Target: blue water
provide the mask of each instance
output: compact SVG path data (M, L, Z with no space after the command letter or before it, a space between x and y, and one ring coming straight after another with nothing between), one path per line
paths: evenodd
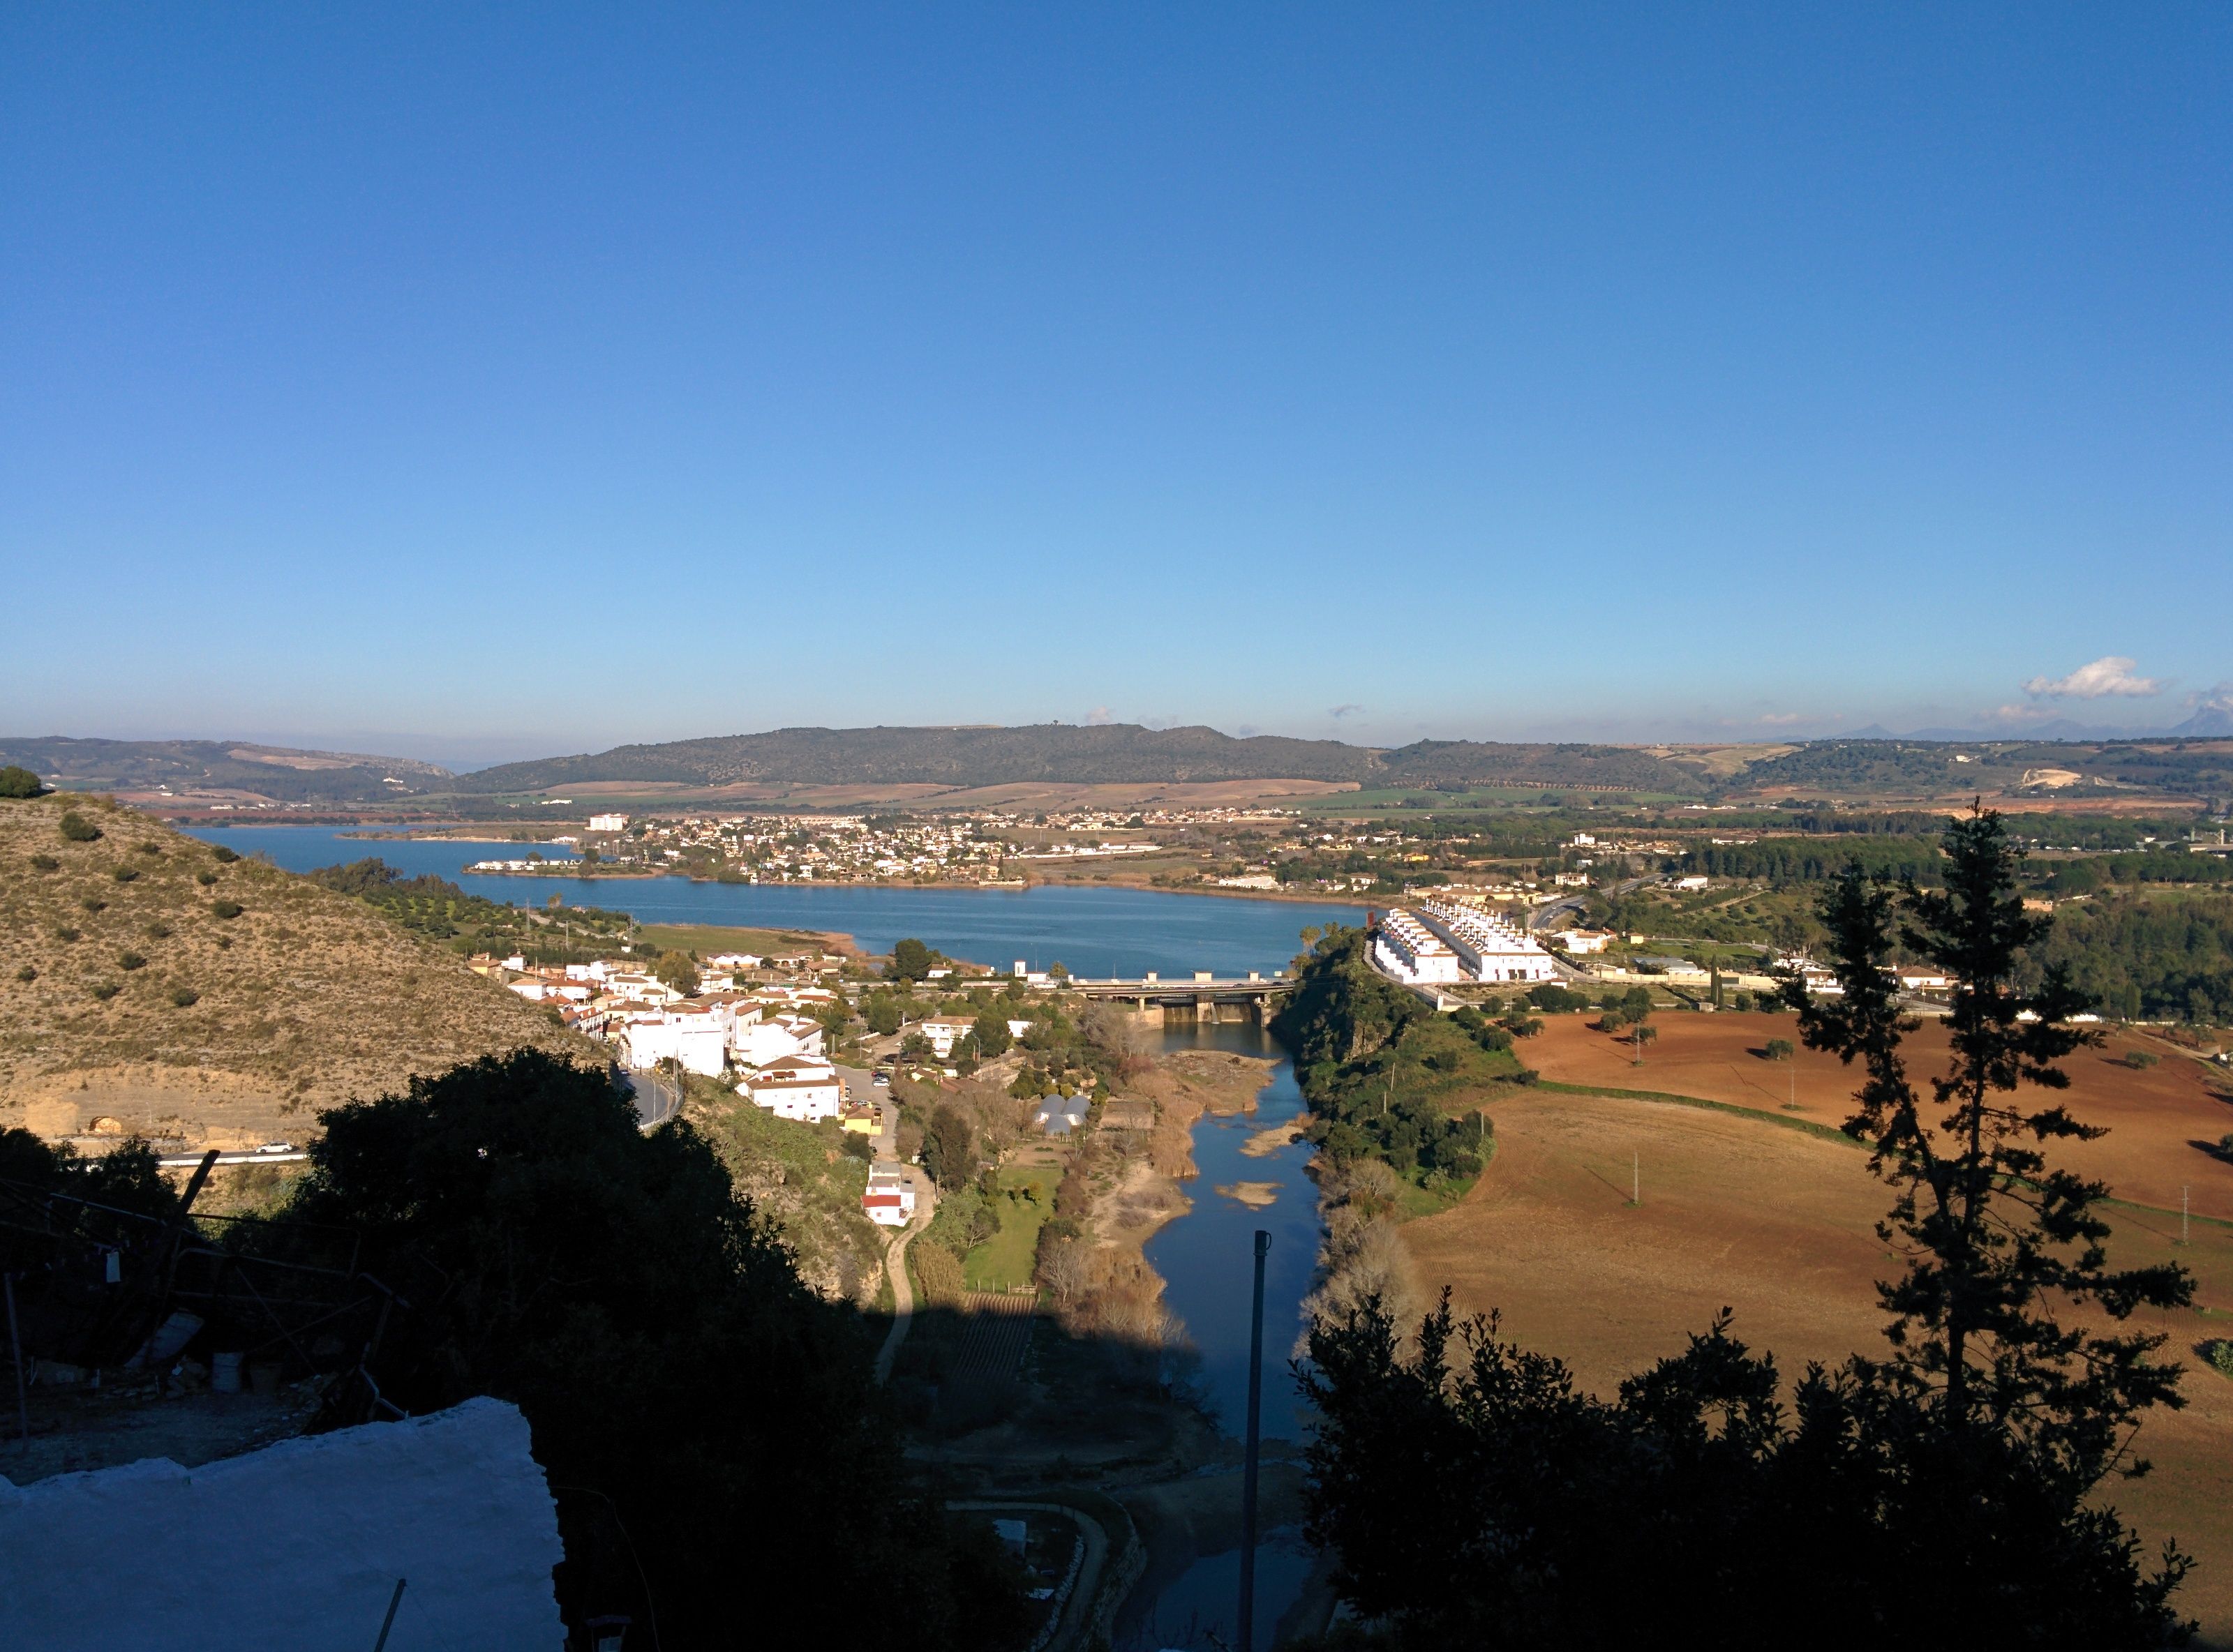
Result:
M1264 1157L1245 1156L1240 1149L1253 1133L1296 1117L1305 1107L1285 1052L1268 1035L1252 1026L1224 1025L1173 1030L1165 1035L1165 1049L1213 1048L1279 1059L1253 1113L1221 1117L1206 1115L1195 1127L1192 1143L1200 1176L1186 1187L1195 1209L1160 1230L1144 1247L1145 1259L1166 1281L1165 1303L1183 1323L1195 1361L1187 1376L1222 1429L1237 1436L1245 1430L1255 1232L1268 1232L1272 1242L1266 1259L1261 1428L1265 1439L1298 1438L1300 1414L1288 1361L1303 1328L1301 1300L1310 1289L1320 1236L1314 1185L1304 1173L1312 1150L1306 1143L1291 1143ZM1270 1206L1253 1210L1214 1190L1240 1181L1273 1182L1279 1191Z
M1111 887L1043 885L1019 890L720 884L679 878L616 879L464 874L463 867L477 860L524 858L531 849L553 860L570 853L563 845L364 839L324 826L244 826L196 829L194 835L246 854L259 852L293 872L377 855L408 875L433 873L494 901L541 906L555 893L570 903L623 911L642 921L840 931L870 953L886 952L900 939L912 936L952 956L1005 970L1018 959L1039 970L1058 960L1080 976L1187 975L1200 969L1229 976L1283 969L1299 949L1303 927L1359 920L1361 909L1352 906L1187 895Z
M1167 1030L1162 1049L1212 1048L1277 1059L1253 1113L1201 1118L1191 1138L1200 1176L1187 1187L1195 1207L1159 1231L1145 1246L1145 1257L1166 1281L1165 1303L1183 1323L1188 1348L1173 1364L1224 1432L1239 1436L1245 1429L1248 1390L1254 1233L1267 1232L1260 1427L1265 1440L1301 1438L1303 1414L1288 1362L1303 1329L1302 1301L1311 1286L1320 1236L1314 1185L1304 1173L1312 1148L1296 1142L1260 1158L1240 1152L1252 1134L1296 1117L1305 1108L1285 1050L1264 1031L1251 1026L1221 1025ZM1201 1556L1144 1602L1130 1603L1116 1641L1123 1652L1233 1647L1240 1557L1237 1549ZM1258 1553L1255 1643L1266 1648L1279 1617L1300 1597L1312 1558L1298 1530L1267 1532ZM1271 1206L1252 1210L1214 1189L1244 1180L1275 1183L1279 1193Z
M1195 1652L1230 1652L1237 1647L1237 1603L1240 1555L1237 1548L1196 1559L1185 1571L1157 1590L1152 1604L1116 1635L1117 1652L1162 1652L1166 1649ZM1263 1533L1257 1548L1253 1639L1259 1649L1270 1646L1278 1621L1302 1594L1313 1558L1299 1529L1288 1527Z

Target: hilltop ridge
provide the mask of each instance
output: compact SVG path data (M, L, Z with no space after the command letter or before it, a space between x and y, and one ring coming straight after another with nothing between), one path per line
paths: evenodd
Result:
M2233 795L2233 742L2197 719L2185 735L2082 739L1955 738L1952 731L1768 743L1625 745L1423 739L1392 749L1268 735L1231 736L1202 725L1157 730L1131 724L782 728L761 732L615 746L606 751L509 763L462 775L413 760L212 742L0 738L0 763L21 764L68 791L114 790L143 805L223 810L274 806L488 813L578 787L681 801L693 791L747 801L799 791L854 791L856 802L1008 789L1195 786L1389 790L1449 793L1497 787L1648 795L1665 800L1906 799L2057 792L2066 798L2118 793L2208 801Z
M109 801L62 794L0 804L0 1128L21 1125L51 1137L137 1131L192 1146L242 1146L303 1128L315 1109L400 1087L410 1076L524 1045L595 1058L594 1048L518 997L473 974L458 955L407 933L371 906L253 859L239 859Z

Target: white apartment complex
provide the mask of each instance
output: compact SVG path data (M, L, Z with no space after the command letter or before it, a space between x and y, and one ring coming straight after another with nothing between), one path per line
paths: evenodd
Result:
M1396 907L1383 914L1373 944L1376 959L1382 967L1397 979L1411 984L1455 983L1462 979L1457 954L1409 911Z
M1551 982L1559 979L1551 955L1528 934L1485 913L1445 901L1428 901L1411 909L1396 908L1384 914L1374 944L1376 959L1387 972L1409 984L1438 984L1464 981L1528 983Z
M1431 899L1417 907L1417 918L1450 947L1472 979L1482 981L1547 983L1557 979L1556 966L1547 952L1529 934L1482 911Z

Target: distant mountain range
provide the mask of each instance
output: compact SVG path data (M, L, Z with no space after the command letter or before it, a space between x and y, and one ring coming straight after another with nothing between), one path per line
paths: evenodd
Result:
M0 737L0 764L19 764L68 790L112 791L240 791L281 802L368 803L446 790L450 771L413 759L283 748L234 742Z
M1896 739L1942 742L1998 743L2048 741L2104 741L2233 737L2233 710L2206 704L2181 723L2165 730L2136 732L2128 728L2082 724L2066 717L2019 729L1927 728L1898 734L1876 724L1840 738L1860 740Z
M836 785L933 785L959 789L1020 784L1151 784L1301 778L1380 786L1449 787L1500 783L1697 792L1704 789L1698 773L1638 749L1614 746L1429 741L1392 750L1266 736L1236 738L1202 725L1156 731L1131 724L1083 726L1059 724L1010 727L790 728L757 734L621 747L598 754L504 764L457 778L450 789L462 795L527 792L592 781L628 781L713 786L752 783Z
M2233 759L2210 745L2184 752L2171 741L2233 738L2233 712L2209 706L2148 745L2132 735L2057 722L2011 740L2003 732L1931 729L1898 737L1877 727L1842 738L1761 746L1755 756L1724 748L1426 740L1391 749L1268 736L1235 738L1203 725L1158 730L1132 725L782 729L753 734L619 746L605 751L506 764L463 775L412 759L225 742L0 738L0 764L21 764L68 790L175 795L229 793L283 803L354 806L402 802L483 812L514 799L589 784L700 790L745 786L922 787L961 790L1006 785L1146 784L1298 780L1453 793L1497 785L1696 797L1722 794L1838 797L1936 795L1941 785L2025 786L2034 770L2079 772L2091 784L2219 797L2233 788Z

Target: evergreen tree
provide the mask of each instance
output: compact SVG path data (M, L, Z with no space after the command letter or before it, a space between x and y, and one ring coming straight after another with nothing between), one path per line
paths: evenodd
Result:
M2032 991L2020 988L2025 953L2045 940L2052 920L2024 911L2017 886L2023 850L2009 840L1998 813L1980 809L1944 834L1944 888L1931 890L1847 868L1820 908L1840 994L1813 1001L1795 977L1784 986L1807 1045L1860 1065L1865 1076L1846 1133L1872 1142L1872 1168L1897 1195L1879 1236L1906 1249L1905 1272L1880 1285L1898 1377L1933 1395L1949 1428L2008 1430L2080 1487L2089 1488L2114 1469L2142 1473L2145 1464L2125 1460L2131 1424L2156 1404L2178 1406L2178 1365L2155 1358L2167 1338L2148 1332L2095 1334L2060 1323L2054 1303L2092 1304L2119 1323L2139 1308L2188 1304L2193 1281L2176 1264L2117 1271L2106 1263L2106 1184L2049 1165L2041 1144L2102 1136L2059 1102L2037 1106L2021 1089L2064 1090L2069 1080L2056 1063L2100 1036L2069 1020L2087 1005L2060 966L2046 967ZM1903 1037L1920 1024L1899 1012L1891 960L1896 944L1950 979L1951 1065L1930 1087L1943 1114L1932 1125L1902 1055Z

